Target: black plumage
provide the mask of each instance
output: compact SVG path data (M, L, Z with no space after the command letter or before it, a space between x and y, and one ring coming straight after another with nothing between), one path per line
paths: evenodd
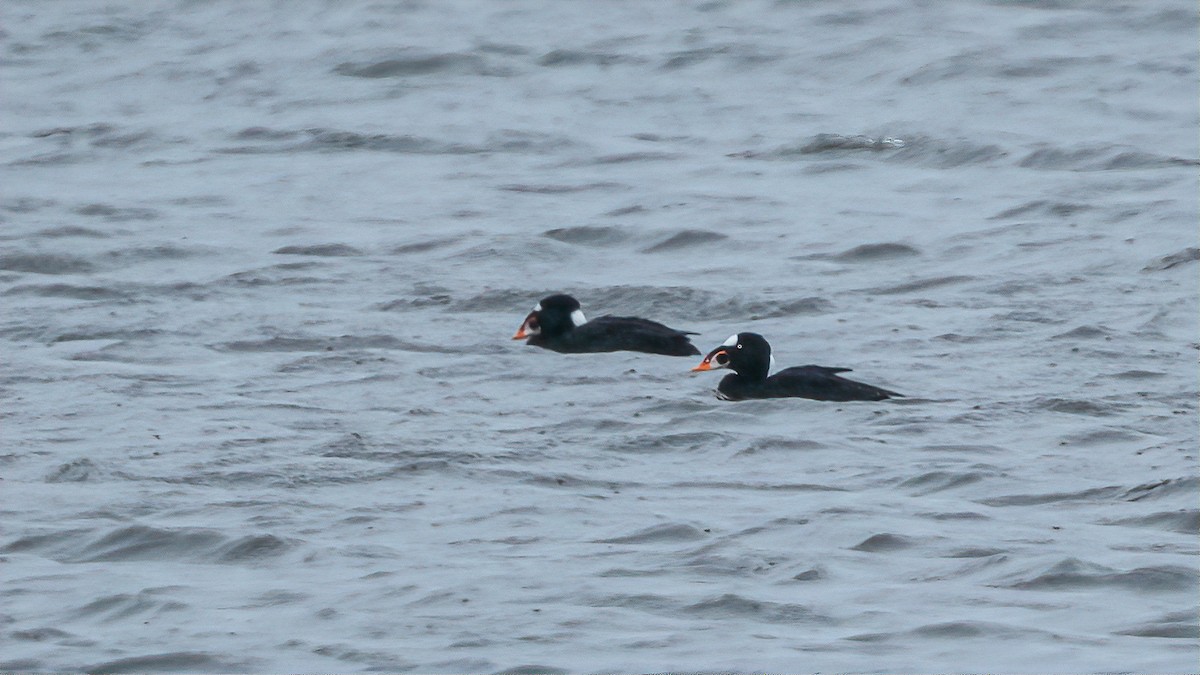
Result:
M513 339L525 339L527 344L562 353L587 353L621 351L631 351L674 356L688 356L701 354L687 336L696 334L670 328L660 323L642 318L605 315L590 321L584 318L579 302L569 295L555 294L542 299L524 321Z
M755 333L738 333L719 347L711 351L694 370L699 371L727 368L735 371L722 379L717 387L720 398L731 400L795 397L826 401L875 401L904 396L899 393L840 377L839 373L850 372L850 369L810 365L788 368L768 377L772 361L770 344L761 336Z

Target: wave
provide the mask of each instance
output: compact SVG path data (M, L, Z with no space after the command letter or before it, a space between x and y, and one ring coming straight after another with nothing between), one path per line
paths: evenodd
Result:
M1194 590L1200 582L1200 572L1190 567L1175 565L1163 565L1142 567L1123 571L1100 565L1085 562L1075 558L1067 558L1045 568L1016 575L1014 580L1004 583L1005 587L1023 590L1068 590L1101 587L1120 588L1144 592L1169 592Z
M172 560L186 562L225 563L239 563L281 556L293 548L296 543L270 534L249 535L230 537L218 531L204 528L159 528L143 525L130 525L88 539L84 530L73 530L56 533L23 537L7 544L1 550L7 552L35 552L57 561L69 563L94 562L123 562L143 560Z

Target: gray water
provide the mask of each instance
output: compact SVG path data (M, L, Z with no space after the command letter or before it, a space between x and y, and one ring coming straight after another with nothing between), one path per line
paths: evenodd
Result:
M9 2L4 9L0 147L0 275L3 412L0 453L0 671L563 671L1195 672L1200 654L1197 435L1197 9L1194 2L374 2ZM836 404L795 399L728 403L712 396L719 375L688 372L700 360L635 354L558 355L508 339L538 298L556 290L576 294L588 315L640 315L695 332L704 352L742 329L766 335L780 367L812 363L853 368L852 377L909 395L900 401Z

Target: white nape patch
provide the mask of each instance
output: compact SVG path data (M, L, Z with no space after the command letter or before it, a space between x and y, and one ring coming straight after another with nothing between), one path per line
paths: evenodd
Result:
M570 316L572 323L577 327L584 325L587 321L586 317L580 309L577 309L572 312Z
M776 363L773 355L769 355L769 372L776 370Z
M739 335L735 334L730 336L727 340L722 343L722 346L732 347L736 346L738 340L738 336Z
M535 306L532 311L535 312L539 312L543 309L540 303L540 302L535 305Z

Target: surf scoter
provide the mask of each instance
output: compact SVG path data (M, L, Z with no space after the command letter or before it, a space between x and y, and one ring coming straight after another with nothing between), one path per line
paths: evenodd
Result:
M710 352L692 371L703 371L726 368L735 372L725 376L718 385L718 397L727 400L796 397L827 401L875 401L904 396L902 394L840 377L838 373L851 371L846 368L835 368L812 365L788 368L768 377L768 373L773 364L770 345L760 334L746 332L733 335L720 346Z
M542 299L525 319L513 339L527 339L527 344L562 353L580 353L630 351L676 356L700 355L700 351L686 337L695 333L675 330L659 323L642 318L605 315L591 321L586 319L577 300L569 295L555 294Z

